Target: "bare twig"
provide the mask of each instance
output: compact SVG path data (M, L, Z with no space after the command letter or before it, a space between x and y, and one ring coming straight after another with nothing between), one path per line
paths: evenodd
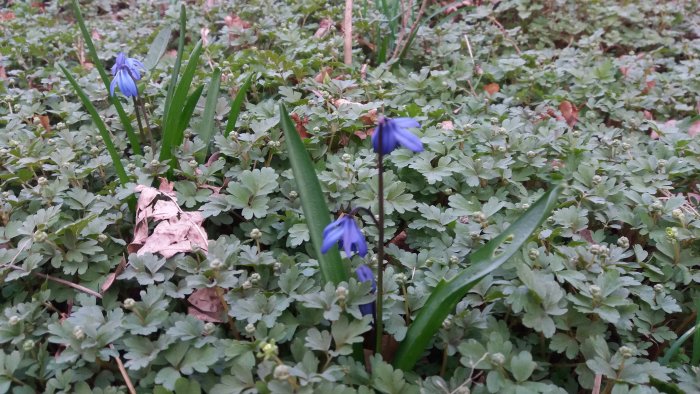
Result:
M515 41L510 37L506 30L503 26L495 17L491 16L488 16L489 20L499 29L505 38L505 39L511 43L518 54L518 55L522 55L522 52Z
M391 59L396 59L406 48L414 34L419 25L427 7L430 0L422 0L421 6L412 26L407 36L405 36L405 40L400 40L403 42L397 42L393 53L392 54Z
M128 375L123 363L118 355L118 354L115 357L116 362L119 370L126 384L130 394L136 394L136 391L134 386L131 380ZM109 344L110 349L114 350L114 348L113 344Z
M344 19L343 23L344 43L344 63L349 66L352 65L352 14L353 0L346 0L345 5Z
M102 295L95 291L81 285L76 284L71 282L64 279L58 278L45 274L37 272L31 272L27 271L23 268L12 264L8 264L4 266L17 270L27 272L39 277L59 283L73 288L101 299Z
M596 374L595 376L594 385L593 387L592 394L600 394L601 387L602 381L602 374Z

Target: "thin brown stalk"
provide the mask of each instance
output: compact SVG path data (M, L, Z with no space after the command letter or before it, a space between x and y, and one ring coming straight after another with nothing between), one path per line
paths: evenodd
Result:
M37 272L29 272L32 274L39 277L59 283L73 288L101 299L102 295L95 291L81 285L76 284L71 282L64 279L58 278L45 274ZM9 264L5 266L13 269L28 272L21 267L17 266L13 264Z
M115 357L116 362L119 370L126 384L130 394L136 394L136 391L134 386L131 380L128 375L123 363L118 355L118 354ZM114 348L113 344L109 344L110 349L114 350Z
M352 14L353 0L346 0L345 5L344 19L343 23L344 37L344 63L349 66L353 65L352 64Z
M391 59L396 59L398 55L403 52L413 36L419 25L427 7L430 0L422 0L421 6L417 15L412 25L408 35L400 38L402 39L397 42L391 57Z
M505 38L505 39L511 43L518 54L519 55L523 54L522 53L516 42L512 39L503 26L495 17L492 16L488 16L489 20L499 29Z

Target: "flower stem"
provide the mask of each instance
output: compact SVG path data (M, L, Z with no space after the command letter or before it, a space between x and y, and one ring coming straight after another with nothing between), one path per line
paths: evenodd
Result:
M383 320L383 291L384 249L384 197L383 192L384 188L383 181L383 154L380 148L377 157L378 179L378 221L377 225L378 229L378 242L377 249L378 264L377 271L376 320L375 324L376 338L375 354L382 354ZM376 131L378 134L378 146L382 148L382 131L380 126Z
M138 126L142 140L143 141L140 142L145 143L146 139L146 136L143 127L142 123L138 104L137 99L136 97L132 97L133 102L134 106L134 113L135 111Z
M147 114L143 100L139 97L137 98L138 102L141 109L141 113L143 114L144 119L145 127L151 147L154 151L155 149L155 145L152 132L150 128L148 115Z

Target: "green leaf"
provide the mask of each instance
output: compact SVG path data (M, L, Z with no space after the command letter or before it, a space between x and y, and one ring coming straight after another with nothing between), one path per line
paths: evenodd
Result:
M467 268L449 281L441 280L435 288L409 328L405 339L400 345L395 358L395 366L406 371L411 370L446 317L454 308L459 300L484 277L505 263L510 257L514 255L546 218L555 206L557 198L563 187L556 186L546 193L527 211L505 231L497 237L493 239L468 257Z
M167 93L163 111L163 115L162 126L165 127L172 99L176 88L184 50L186 31L186 9L183 3L180 10L180 21L178 45L176 58Z
M510 365L511 372L514 378L519 382L524 382L529 378L536 367L537 364L532 360L532 356L529 352L525 351L521 351L518 355L513 356L511 360Z
M189 95L182 109L182 113L178 122L177 129L185 130L189 124L191 118L205 86L202 84L195 89L192 94Z
M326 281L330 281L336 284L348 280L349 276L347 269L341 260L338 248L334 247L325 254L321 253L321 247L323 240L323 230L332 221L315 170L308 153L302 141L297 132L293 122L290 118L284 104L280 104L280 111L281 123L285 136L290 162L300 195L302 206L321 271Z
M154 68L158 63L160 59L166 51L172 32L172 28L168 26L160 30L159 32L149 46L149 50L145 59L143 63L146 69L150 70Z
M109 93L111 81L98 55L90 33L87 28L77 0L72 0L72 4L77 21L91 60L101 77L105 86L105 91ZM134 153L138 155L142 154L139 139L134 130L128 116L124 110L119 99L115 96L108 96L109 100L115 107L121 122L126 132Z
M219 92L221 71L217 67L212 73L211 80L207 96L204 110L198 133L204 144L204 149L196 153L195 155L199 163L203 163L206 158L208 151L211 138L214 132L214 120Z
M240 113L241 107L246 96L247 91L251 85L253 75L250 75L246 80L237 93L235 98L231 105L231 108L228 117L228 119L224 134L227 137L231 131L235 128L236 121Z
M124 186L130 181L121 162L121 157L117 152L111 136L100 116L89 98L79 85L75 79L63 65L59 65L64 74L76 92L84 106L92 118L104 142L114 166L116 172L121 184Z

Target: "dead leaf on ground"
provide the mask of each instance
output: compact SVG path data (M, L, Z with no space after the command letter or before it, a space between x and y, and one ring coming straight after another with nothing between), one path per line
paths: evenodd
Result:
M559 109L567 124L572 127L577 123L579 116L579 109L575 105L568 101L564 100L559 104Z
M193 306L188 307L188 314L193 316L203 321L221 323L226 319L226 311L221 302L218 292L220 288L204 288L195 290L188 298L188 302Z
M327 18L322 20L319 23L319 27L315 33L314 33L313 37L319 39L324 37L328 34L330 30L333 25L333 21Z
M500 87L499 84L495 83L491 83L484 86L484 90L491 96L500 91Z
M108 275L103 283L100 288L100 293L104 294L111 287L117 276L121 274L126 266L126 257L122 256L118 265L114 271Z
M301 138L308 138L311 136L307 131L306 126L309 121L309 117L302 117L295 113L292 113L291 118L295 123L295 128L297 132Z
M200 212L184 212L177 203L176 195L173 189L173 184L162 178L159 189L138 184L134 190L141 193L137 202L136 223L134 230L134 239L127 247L128 252L140 255L146 253L157 253L166 258L171 257L178 253L185 253L193 251L193 246L197 246L204 251L208 251L208 237L202 226L204 219ZM157 222L152 234L149 234L149 225L150 221Z

